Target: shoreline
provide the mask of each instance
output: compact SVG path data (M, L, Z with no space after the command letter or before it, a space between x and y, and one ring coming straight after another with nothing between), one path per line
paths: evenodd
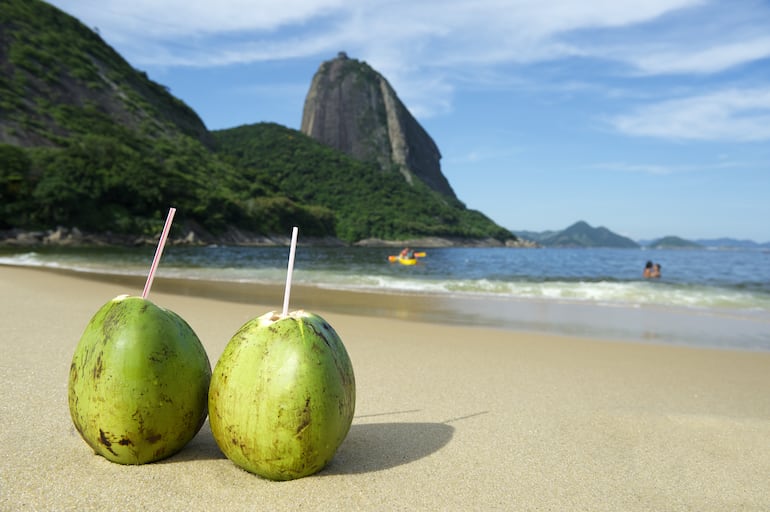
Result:
M83 232L75 226L71 228L59 226L55 228L36 230L10 229L0 231L0 247L24 248L45 247L123 247L156 246L159 237L133 234ZM427 248L472 247L540 248L540 244L517 237L513 233L509 239L445 237L428 236L402 240L387 240L375 238L368 238L349 243L333 236L318 237L304 236L299 246L334 247L392 247L419 246ZM194 225L189 225L182 228L183 234L169 237L167 241L168 245L206 246L211 245L254 247L289 247L292 237L282 234L262 234L249 232L236 228L231 228L219 235L214 235L205 231Z
M701 309L653 305L642 306L598 304L576 301L541 300L486 296L464 296L409 292L358 290L310 286L296 283L292 285L292 303L297 309L322 310L364 317L370 316L427 323L472 327L484 327L509 331L593 338L613 341L688 346L718 349L770 352L770 319L766 314L713 309ZM210 299L240 304L275 304L274 309L280 309L284 292L284 284L178 278L156 275L152 289L165 293ZM54 273L92 281L123 285L129 294L138 294L144 286L146 276L86 271L64 268L0 264L0 268L7 267Z

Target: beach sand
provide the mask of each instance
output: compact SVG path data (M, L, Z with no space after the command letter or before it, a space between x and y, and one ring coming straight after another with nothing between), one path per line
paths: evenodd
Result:
M323 289L309 304L335 327L348 349L358 382L356 412L351 431L329 466L317 475L289 482L270 482L239 469L219 452L207 423L185 449L165 461L141 466L122 466L95 455L72 426L67 403L67 379L72 354L87 322L102 304L122 293L140 294L142 283L106 282L49 271L0 267L0 350L0 417L0 510L482 510L699 511L770 510L770 353L705 349L567 337L359 315L323 310ZM281 307L280 300L253 304L165 291L159 278L150 299L184 317L200 336L213 366L231 335L250 318Z

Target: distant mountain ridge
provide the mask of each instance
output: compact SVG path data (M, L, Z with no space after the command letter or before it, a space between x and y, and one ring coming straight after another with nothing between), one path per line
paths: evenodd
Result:
M545 247L581 247L638 248L639 244L629 238L617 234L604 227L593 227L584 221L579 221L561 231L549 231L540 233L529 231L513 231L516 235L526 240L531 240Z
M527 230L511 230L521 239L533 242L544 247L603 247L665 249L696 249L721 248L766 249L770 248L770 242L758 243L752 240L740 240L726 237L713 239L704 239L688 240L677 236L669 235L660 238L634 241L629 238L618 235L606 228L594 228L583 221L579 221L563 230L549 230L540 232Z
M745 248L749 249L770 248L770 241L762 243L759 243L752 240L731 238L727 237L721 237L723 238L703 239L697 239L694 241L705 247L718 248Z
M669 235L651 242L647 247L653 249L702 249L703 247L701 244L678 237Z

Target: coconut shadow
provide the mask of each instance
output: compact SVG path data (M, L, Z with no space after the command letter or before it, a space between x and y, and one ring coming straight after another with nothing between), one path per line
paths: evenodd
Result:
M352 425L349 433L332 460L320 474L322 476L331 475L358 474L379 471L410 463L435 453L450 442L455 428L445 423L373 423L375 424Z
M360 424L353 424L345 439L330 462L317 476L324 476L368 473L384 470L411 463L439 451L450 442L454 434L455 428L449 424L488 413L490 411L481 411L449 419L442 422L399 422ZM173 456L157 463L173 463L197 460L214 460L226 458L219 448L214 439L207 419L202 428L191 442L182 450ZM366 415L366 417L394 414L392 413Z
M226 458L218 446L212 434L208 418L207 418L200 430L192 440L178 453L166 459L156 462L159 463L175 463L192 461L197 460L214 460Z

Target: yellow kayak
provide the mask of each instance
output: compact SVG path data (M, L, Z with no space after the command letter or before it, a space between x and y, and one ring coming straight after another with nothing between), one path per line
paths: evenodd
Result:
M403 265L415 265L418 263L418 259L426 256L426 252L415 252L413 258L406 258L399 255L392 255L388 257L389 261L393 263L393 262L397 262Z

